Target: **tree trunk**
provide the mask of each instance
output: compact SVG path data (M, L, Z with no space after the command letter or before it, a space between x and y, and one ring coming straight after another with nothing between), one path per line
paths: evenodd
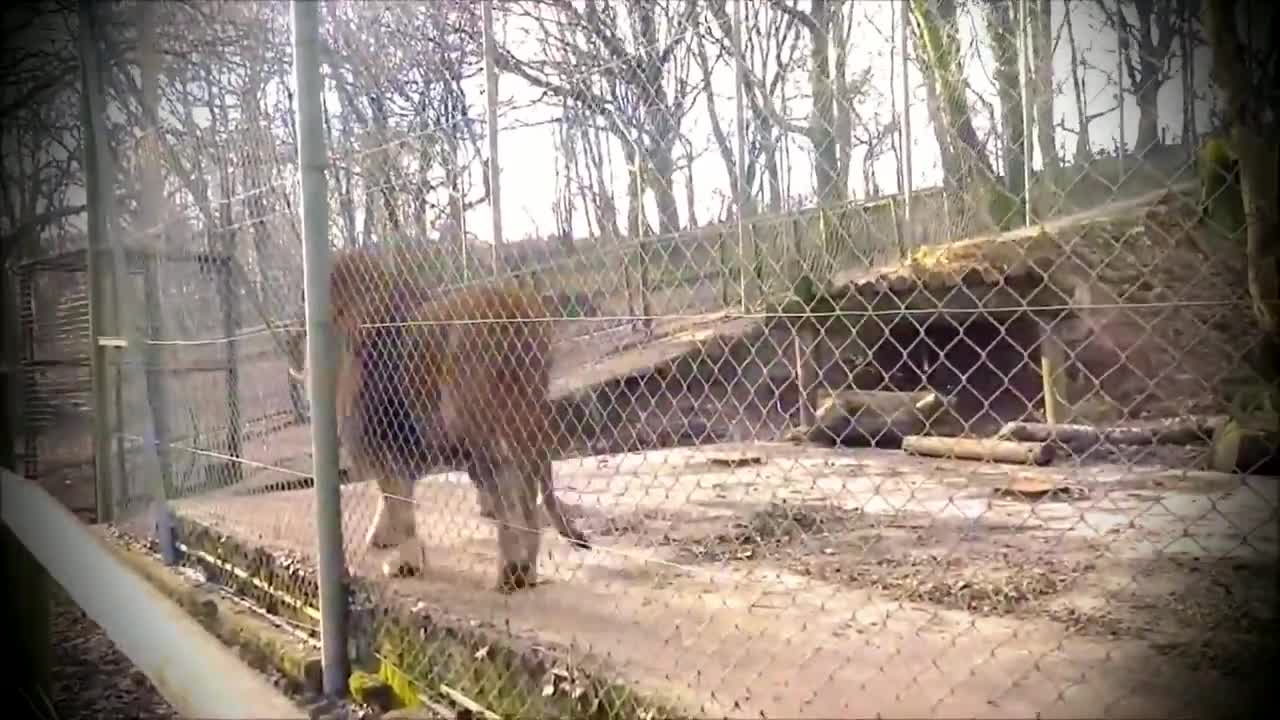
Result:
M815 155L815 192L820 206L831 208L847 197L847 189L842 185L839 163L839 148L836 137L835 90L832 80L830 64L830 8L824 0L813 0L811 16L817 30L811 32L810 73L810 89L813 99L813 115L808 131L808 136L813 146Z
M1173 37L1180 29L1187 0L1131 0L1137 16L1137 44L1129 43L1131 48L1136 47L1136 60L1130 55L1124 56L1130 75L1131 89L1136 99L1139 111L1139 124L1134 153L1141 156L1159 143L1159 116L1158 95L1166 79L1164 67L1172 45ZM1128 37L1129 25L1123 16L1117 14L1114 19L1121 31Z
M378 169L378 176L383 207L388 220L390 233L394 235L397 242L403 241L398 211L395 201L394 177L390 160L393 151L390 141L386 116L381 98L377 96L370 96L371 119L373 128L376 132L376 142L382 145L373 153ZM447 139L452 140L452 135L446 134Z
M705 45L709 41L700 34L694 38L695 46L695 58L702 73L702 90L707 109L711 132L727 173L737 217L746 217L746 198L740 196L743 183L738 181L739 174L745 172L745 168L738 168L734 146L722 124L716 106L712 80L714 67L710 61ZM722 4L716 7L716 12L724 13ZM719 19L723 28L729 24L727 20ZM731 27L725 34L732 33Z
M1090 122L1087 111L1087 100L1080 71L1079 50L1074 36L1071 0L1063 0L1063 9L1070 54L1070 63L1073 91L1077 112L1077 120L1078 126L1076 144L1073 160L1078 164L1084 164L1092 160L1092 148L1089 130Z
M333 171L338 185L339 207L347 242L351 248L360 244L360 237L357 233L355 215L355 200L353 195L354 175L348 163L336 163ZM350 135L354 125L347 93L338 92L338 112L344 134ZM330 146L336 151L339 147L335 144ZM341 80L336 83L341 86Z
M1024 126L1024 102L1019 81L1019 60L1016 31L1016 12L1011 4L993 2L986 5L988 31L995 65L994 78L1001 105L1002 142L1005 158L1005 187L1016 197L1022 197L1025 192L1025 176L1027 156L1026 130Z
M1007 225L1006 220L1016 217L1017 198L1012 197L995 183L990 160L973 124L967 97L967 86L960 48L955 0L913 0L911 16L927 82L935 87L935 95L957 172L956 185L960 193L956 231L962 234L985 231Z
M925 77L926 108L939 150L943 172L943 187L949 189L958 188L960 172L947 128L947 123L942 110L935 83L932 78L932 70L926 58L919 57L918 68Z
M1276 141L1276 113L1274 87L1278 79L1273 68L1258 68L1251 63L1237 29L1236 0L1209 0L1205 4L1205 25L1209 30L1214 56L1213 77L1224 92L1240 171L1240 181L1247 221L1248 287L1253 310L1261 330L1273 344L1280 340L1280 308L1280 254L1275 239L1280 236L1276 199L1280 189L1280 148ZM1252 2L1247 5L1249 31L1255 31L1268 26L1274 31L1278 21L1271 6Z
M697 228L698 224L696 208L696 198L695 177L692 166L694 158L691 148L686 154L686 185L685 192L686 214L686 226L691 229Z
M1159 120L1158 95L1160 86L1153 82L1147 82L1138 92L1136 97L1139 114L1138 123L1138 131L1134 147L1136 154L1140 156L1151 150L1159 141Z
M642 165L641 155L624 142L624 154L627 170L627 230L628 238L637 247L636 256L638 279L633 292L628 291L628 305L631 315L646 315L645 281L649 259L650 246L638 241L642 238L645 223L644 216L642 175L646 170ZM630 272L623 272L629 285L631 277Z
M1036 129L1044 168L1049 171L1058 168L1061 162L1056 144L1056 130L1054 72L1054 39L1052 30L1053 4L1050 0L1036 0L1031 5L1032 18L1031 22L1033 50L1032 67L1034 72Z
M673 155L674 136L665 136L652 152L649 161L646 176L650 182L646 183L653 194L658 213L658 233L665 237L673 236L680 229L678 203L674 189L675 165Z
M1182 143L1187 149L1195 146L1198 135L1196 112L1195 70L1194 62L1195 40L1192 28L1192 14L1189 6L1184 6L1183 10L1182 31L1180 35L1181 72L1183 103Z

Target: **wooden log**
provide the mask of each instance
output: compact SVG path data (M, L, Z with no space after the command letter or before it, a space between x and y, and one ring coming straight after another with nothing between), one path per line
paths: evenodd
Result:
M914 435L903 438L902 449L908 453L928 456L1019 464L1044 465L1051 463L1055 455L1053 444L977 438L949 438Z
M1050 442L1078 452L1087 451L1099 445L1124 446L1144 446L1161 444L1176 445L1187 445L1210 442L1221 419L1204 417L1185 419L1174 419L1147 427L1122 427L1102 428L1079 424L1057 424L1026 422L1008 422L995 434L997 439L1025 442Z
M810 441L850 446L899 447L904 436L925 433L929 424L947 405L945 399L933 392L908 392L843 390L828 397L817 410L815 421L809 428L807 435Z
M1084 450L1094 446L1101 442L1102 434L1099 429L1089 425L1071 424L1057 424L1030 422L1007 422L994 437L998 440L1010 440L1020 442L1035 442L1040 443L1053 442L1075 450Z

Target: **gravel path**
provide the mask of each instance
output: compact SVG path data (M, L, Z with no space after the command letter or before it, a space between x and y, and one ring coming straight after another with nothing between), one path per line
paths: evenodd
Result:
M102 629L81 611L65 593L55 587L52 614L53 655L52 673L54 714L48 720L99 720L105 718L134 718L138 720L166 720L179 717L175 710L164 700L146 676L133 665L125 655L117 649ZM36 716L50 716L46 711Z

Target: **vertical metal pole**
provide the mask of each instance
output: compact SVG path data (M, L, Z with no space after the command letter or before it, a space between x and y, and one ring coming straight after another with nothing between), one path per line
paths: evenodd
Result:
M486 96L489 190L490 194L493 252L492 262L495 276L503 271L502 251L503 239L499 149L497 47L494 33L492 0L482 0L482 15L484 46L484 68L486 84Z
M909 0L903 0L900 30L902 82L902 164L903 190L904 202L903 219L905 244L907 248L914 248L914 236L912 220L912 190L913 186L912 171L912 143L910 67L910 34L909 30L910 14Z
M96 517L99 523L115 520L115 495L113 491L111 425L112 394L109 381L107 349L98 342L98 337L117 334L110 269L104 261L107 248L109 223L105 201L108 192L105 176L101 111L102 88L92 4L91 0L81 0L78 9L81 29L79 47L82 81L81 108L84 139L83 145L88 224L87 276L90 305L90 333L91 383L93 392Z
M1019 79L1023 118L1023 152L1024 224L1029 227L1033 224L1033 177L1032 166L1034 153L1033 130L1034 120L1033 107L1034 99L1032 95L1029 79L1029 60L1032 42L1028 0L1017 0L1020 18L1017 26L1019 57Z
M161 498L169 498L175 490L170 451L170 437L167 411L169 406L167 390L168 376L164 371L162 356L158 346L147 341L159 338L163 335L159 278L160 262L157 257L163 250L163 242L158 242L153 248L144 243L140 260L142 266L144 314L147 330L143 339L144 376L149 410L155 430L155 447L159 468ZM156 228L158 220L151 198L159 198L159 193L152 195L144 191L141 200L144 229L148 232ZM116 271L120 286L129 287L125 279L132 275L127 269L123 272Z
M142 261L146 330L144 341L161 337L163 330L159 278L160 265L159 254L164 252L166 244L158 203L163 191L159 151L158 120L160 56L156 40L157 3L139 4L139 44L144 131L140 217L143 230L148 236L148 241L140 243L146 256ZM145 382L156 435L155 449L158 459L162 488L167 498L174 489L170 447L167 388L169 377L163 372L161 354L156 345L147 342L142 349L145 362ZM131 270L117 267L120 286L128 287L123 278L129 277Z
M327 228L328 214L326 166L327 158L320 101L323 89L319 55L320 27L319 2L294 1L292 8L297 137L301 180L300 204L304 247L304 276L307 336L307 364L317 515L318 571L324 692L333 698L344 695L349 670L346 649L346 608L336 415L336 348L330 312L330 285L331 261Z
M811 428L816 421L815 410L815 391L819 377L818 369L815 362L815 355L818 338L818 329L807 317L797 320L794 332L794 371L797 385L798 399L799 425L804 428Z
M732 38L734 58L735 83L734 88L735 102L736 164L737 170L735 180L738 199L737 218L738 253L738 272L740 299L740 307L743 314L747 313L747 293L746 286L747 264L744 217L751 204L747 196L749 189L746 183L746 158L745 145L746 139L744 101L744 71L742 59L742 0L735 0L732 21Z
M172 517L168 505L171 477L168 461L169 439L165 414L167 408L159 349L148 341L160 333L158 287L151 265L158 251L144 246L140 263L144 278L144 315L147 325L145 336L126 308L135 304L136 296L131 291L135 254L125 250L119 234L112 226L109 233L118 327L116 331L127 339L122 361L143 371L148 412L142 413L143 445L140 457L150 499L154 533L161 549L162 558L167 565L176 565L177 556ZM149 142L158 147L155 114L157 105L159 58L155 45L155 7L143 4L140 8L143 98L144 113L148 115ZM160 214L154 204L159 196L158 153L153 146L144 165L144 184L142 188L142 214L145 232L155 231ZM108 189L101 198L110 222L115 223L114 194ZM102 159L100 168L109 167L109 159ZM96 112L106 112L104 103ZM114 176L104 173L106 179Z
M1119 173L1117 181L1117 187L1123 182L1124 176L1126 144L1125 81L1124 77L1125 55L1128 50L1128 38L1124 29L1124 14L1123 0L1116 0L1116 17L1115 21L1117 36L1117 91L1119 118L1117 156L1117 164Z
M226 366L227 414L228 420L227 454L232 460L226 465L228 477L224 478L227 485L239 484L243 476L243 466L240 461L243 449L243 431L242 426L238 342L236 335L241 327L240 298L232 276L232 266L235 248L231 233L225 231L217 268L223 330L225 340L224 359Z

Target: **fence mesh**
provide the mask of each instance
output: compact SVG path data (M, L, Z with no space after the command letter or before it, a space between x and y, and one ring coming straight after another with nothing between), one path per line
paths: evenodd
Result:
M401 701L482 707L503 716L705 714L799 716L1169 712L1237 696L1275 628L1276 389L1249 271L1239 186L1214 174L1230 168L1196 19L1180 3L648 2L495 2L488 59L481 3L324 3L322 35L333 319L338 336L343 535L352 651L362 700L381 682ZM315 510L305 374L301 239L288 11L277 3L154 4L155 65L118 58L116 101L126 108L121 226L129 267L119 306L136 311L129 349L109 354L118 400L97 422L111 424L116 521L136 522L158 486L174 512L185 557L302 625L317 628ZM143 464L152 431L160 485ZM498 81L496 98L486 88L486 59Z

